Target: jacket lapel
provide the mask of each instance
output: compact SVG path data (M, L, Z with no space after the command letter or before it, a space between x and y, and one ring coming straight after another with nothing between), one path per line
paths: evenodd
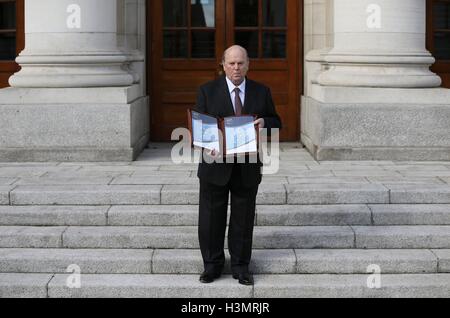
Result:
M255 91L253 88L253 83L252 81L247 79L246 81L246 85L245 100L243 108L243 114L252 114L252 113L254 109L255 95Z

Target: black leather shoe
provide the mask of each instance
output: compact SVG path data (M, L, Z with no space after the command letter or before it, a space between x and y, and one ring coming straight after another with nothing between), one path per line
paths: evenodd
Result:
M238 280L240 284L248 286L250 286L254 285L254 282L253 275L247 272L245 273L233 274L233 278Z
M201 283L212 283L213 281L221 276L221 274L210 273L205 271L205 272L202 273L199 280L200 280Z

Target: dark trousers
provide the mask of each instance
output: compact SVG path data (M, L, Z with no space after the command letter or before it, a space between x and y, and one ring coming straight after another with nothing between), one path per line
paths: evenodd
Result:
M232 175L229 182L224 186L219 186L205 182L200 180L199 232L199 239L205 270L212 273L220 273L223 268L225 260L224 249L224 243L227 220L227 214L229 195L231 192L231 211L228 234L228 246L231 258L231 268L233 273L240 273L247 272L251 257L252 249L253 231L255 215L256 197L258 190L258 185L251 187L244 187L242 184L241 169L241 164L234 164Z

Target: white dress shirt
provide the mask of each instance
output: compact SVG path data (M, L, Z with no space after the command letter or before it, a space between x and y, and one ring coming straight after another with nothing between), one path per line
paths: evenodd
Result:
M246 83L246 79L238 86L234 85L226 76L226 79L230 95L234 110L235 110L236 113L235 100L235 93L234 91L237 86L240 90L239 96L241 100L242 105L244 108L245 102L245 95Z

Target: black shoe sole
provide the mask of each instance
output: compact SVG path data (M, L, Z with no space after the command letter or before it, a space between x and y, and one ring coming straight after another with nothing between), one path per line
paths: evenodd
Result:
M240 280L239 279L239 284L247 286L252 286L255 284L252 282L244 282Z
M238 280L239 284L241 284L247 286L253 286L254 284L254 282L250 282L239 280L239 276L234 274L232 275L233 279L234 279Z
M209 284L214 282L214 280L204 280L200 279L199 281L204 284Z
M217 275L213 276L210 280L205 280L201 278L198 280L202 283L207 284L214 282L214 280L215 280L221 277L221 275Z

